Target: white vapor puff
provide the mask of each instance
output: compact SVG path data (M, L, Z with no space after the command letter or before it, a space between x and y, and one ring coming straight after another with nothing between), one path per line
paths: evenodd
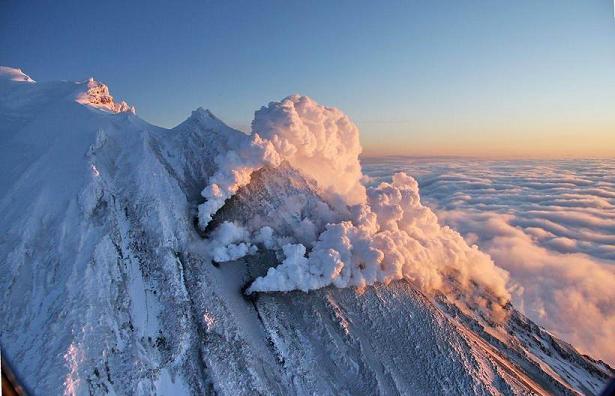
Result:
M216 262L224 262L236 260L247 255L256 253L257 247L250 243L250 233L244 228L232 222L224 222L215 229L211 234L209 240L211 244L210 248L213 260Z

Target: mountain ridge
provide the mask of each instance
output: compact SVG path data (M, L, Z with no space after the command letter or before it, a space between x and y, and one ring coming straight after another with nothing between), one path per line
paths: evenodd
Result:
M2 348L33 394L178 394L437 393L517 394L526 392L597 393L613 370L605 364L584 357L511 309L512 324L497 325L462 310L446 295L427 296L405 280L356 289L328 287L306 293L300 291L260 293L250 301L241 293L247 284L280 262L279 251L260 240L257 254L213 266L206 233L201 237L193 225L202 191L218 167L217 158L247 141L250 137L229 127L205 110L198 110L172 130L150 125L131 112L110 112L94 103L75 102L72 83L28 83L8 81L9 89L0 93L1 147L2 166L6 170L0 192L0 220L8 230L0 239L1 282L4 305L0 324ZM339 221L313 180L285 162L281 166L260 168L214 216L215 223L238 222L255 231L265 218L273 231L307 245L330 222ZM510 328L515 334L503 337Z

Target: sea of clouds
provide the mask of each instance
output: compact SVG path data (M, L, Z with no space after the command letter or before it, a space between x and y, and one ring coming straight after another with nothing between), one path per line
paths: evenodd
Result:
M423 201L434 210L440 221L460 232L468 243L476 245L491 256L497 265L510 273L508 286L514 305L528 316L585 352L611 363L615 362L615 246L615 160L526 160L500 161L442 158L389 158L363 159L363 169L374 185L390 179L392 174L402 171L412 175L418 180Z

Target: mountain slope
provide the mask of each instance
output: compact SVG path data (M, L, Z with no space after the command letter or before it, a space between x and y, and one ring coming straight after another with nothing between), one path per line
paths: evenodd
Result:
M247 135L228 127L206 110L198 109L183 123L168 131L141 120L127 104L117 104L100 83L34 83L15 70L0 72L0 164L5 170L0 179L0 222L4 227L0 242L0 282L3 304L0 313L0 337L3 353L33 394L276 394L467 393L490 394L597 392L613 372L608 366L584 357L508 307L510 319L501 325L462 309L443 295L425 295L405 281L356 289L326 288L310 292L264 293L248 299L242 292L246 285L278 263L277 253L261 244L256 255L214 265L207 241L211 231L195 228L196 208L202 201L200 193L216 170L216 158L248 140ZM336 218L313 181L286 163L276 167L264 167L215 214L212 227L227 221L241 222L250 229L266 220L275 233L306 241Z

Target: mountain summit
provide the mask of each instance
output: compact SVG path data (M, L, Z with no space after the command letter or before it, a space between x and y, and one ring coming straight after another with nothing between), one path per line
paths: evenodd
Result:
M522 315L508 302L505 273L475 247L469 246L453 230L440 226L433 212L421 204L417 182L403 173L377 187L364 186L358 156L361 150L356 127L341 111L319 105L311 99L295 95L258 110L251 136L230 128L202 107L174 129L159 128L140 119L128 104L115 102L104 83L35 82L17 69L1 68L0 115L0 200L0 279L3 307L0 313L1 350L25 385L34 394L464 394L597 394L614 371L606 364L581 354Z
M0 81L5 80L19 82L19 81L24 82L35 82L29 76L22 72L22 70L17 68L13 68L5 66L0 66Z

